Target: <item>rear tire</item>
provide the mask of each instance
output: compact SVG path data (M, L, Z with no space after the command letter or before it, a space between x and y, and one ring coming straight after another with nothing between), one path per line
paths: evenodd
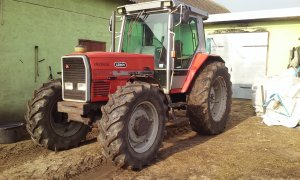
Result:
M48 83L44 84L41 88L34 92L34 96L27 104L27 111L25 114L26 128L32 139L38 144L48 149L55 150L65 150L74 147L78 146L81 141L85 138L87 134L91 127L78 122L66 122L67 114L58 112L57 109L57 102L62 100L62 93L61 80L55 80Z
M154 159L157 152L161 145L164 136L165 124L167 120L168 109L166 97L159 88L150 84L142 82L133 82L119 88L114 94L110 95L108 103L102 107L102 118L98 123L100 134L99 132L98 140L102 145L106 157L114 162L119 167L135 169L140 169L144 166L147 165Z
M188 101L187 114L190 120L190 124L193 130L201 134L210 135L218 134L224 131L226 124L228 120L231 107L231 98L232 94L230 76L228 70L223 62L212 62L205 65L201 71L197 75L193 83L188 97Z

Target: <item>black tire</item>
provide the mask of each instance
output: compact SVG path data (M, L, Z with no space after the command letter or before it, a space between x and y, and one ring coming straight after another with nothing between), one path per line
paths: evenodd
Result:
M39 89L34 92L34 96L27 104L27 111L25 114L26 128L32 139L38 144L48 149L57 151L58 150L65 150L74 147L78 146L81 141L86 137L86 135L90 129L90 127L81 123L77 122L67 122L67 114L58 112L57 109L57 102L62 100L62 91L61 80L53 80L52 82L46 83Z
M155 157L164 137L165 125L168 115L168 109L166 97L159 88L150 84L142 82L135 82L131 83L128 83L124 86L119 88L115 93L109 96L109 100L107 104L101 108L103 114L101 119L98 124L100 133L99 132L98 140L102 145L104 152L103 154L116 165L120 167L139 170L144 166L149 164ZM153 120L153 124L147 127L147 131L142 131L148 134L157 126L157 132L154 139L151 139L155 136L150 137L149 139L145 144L153 140L153 143L148 144L149 148L144 151L146 152L136 152L139 150L132 146L132 135L133 129L129 130L130 124L134 116L138 110L137 109L145 105L142 103L149 103L149 107L155 107L157 120ZM134 121L134 127L138 121L137 117ZM151 116L151 112L145 111L143 112L148 112L147 117ZM135 137L142 137L137 134L136 132ZM142 129L144 127L138 127Z
M190 124L193 130L201 134L210 135L218 134L224 131L227 122L229 118L229 114L231 109L231 98L232 94L230 76L228 70L223 62L214 61L205 65L198 73L194 80L189 93L188 99L187 114L190 120ZM219 85L219 90L214 88ZM218 97L219 101L216 100Z

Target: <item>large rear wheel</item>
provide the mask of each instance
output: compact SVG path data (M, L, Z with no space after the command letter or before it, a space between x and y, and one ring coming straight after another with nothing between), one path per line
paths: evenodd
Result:
M210 135L214 134L218 134L224 131L226 124L228 120L231 107L231 96L232 94L230 76L228 71L223 62L212 62L205 65L201 71L197 75L192 85L188 98L188 102L187 113L190 119L190 124L193 130L199 133L204 134Z
M34 96L27 104L27 111L25 114L26 128L29 133L34 141L38 144L52 150L63 150L78 146L78 145L85 137L90 128L88 126L78 122L68 121L68 115L57 111L57 102L62 100L62 89L60 80L55 80L48 83L44 84L41 88L34 92Z
M144 166L149 164L154 158L162 142L165 128L165 123L167 119L168 110L166 98L162 91L158 87L142 82L133 82L135 83L130 83L118 89L115 93L111 95L107 104L102 107L102 118L98 124L100 132L98 138L103 147L105 156L113 161L118 166L126 168L127 167L134 169L140 169Z

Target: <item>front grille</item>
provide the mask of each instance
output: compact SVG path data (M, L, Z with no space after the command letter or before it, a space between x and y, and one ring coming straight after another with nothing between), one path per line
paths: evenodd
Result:
M94 95L97 96L107 96L109 94L110 84L109 82L101 81L97 82L94 82L94 88L93 86Z
M63 64L62 62L63 68L63 79L64 83L68 82L73 84L73 90L66 90L64 87L64 99L75 100L85 101L86 99L86 91L81 91L77 89L77 84L80 83L86 83L86 75L84 62L83 58L79 57L65 57L67 58L63 58Z

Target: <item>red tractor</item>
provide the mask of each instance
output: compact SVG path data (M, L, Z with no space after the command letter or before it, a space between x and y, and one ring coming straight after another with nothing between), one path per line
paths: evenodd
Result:
M28 103L28 108L25 116L28 131L35 142L51 150L64 150L78 145L86 136L93 124L97 124L100 132L98 138L103 148L104 155L120 167L142 168L153 160L162 143L165 132L165 125L169 118L169 113L175 118L173 109L186 109L192 129L198 133L211 135L218 134L224 131L231 107L231 85L230 76L224 62L221 57L205 54L205 40L203 26L203 20L209 16L206 12L175 0L162 0L122 6L117 9L118 14L122 16L122 23L117 52L114 52L115 42L115 16L114 14L110 25L112 32L112 52L77 52L62 57L61 61L62 73L62 78L45 84L39 89L34 92L34 96Z

